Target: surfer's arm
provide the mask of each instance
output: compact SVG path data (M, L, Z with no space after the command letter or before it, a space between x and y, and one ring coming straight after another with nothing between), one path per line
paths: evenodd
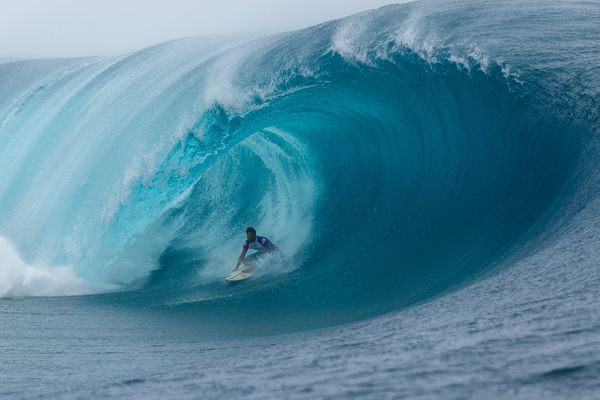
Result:
M245 255L246 255L248 249L244 247L241 253L235 268L237 270L241 264L245 259Z

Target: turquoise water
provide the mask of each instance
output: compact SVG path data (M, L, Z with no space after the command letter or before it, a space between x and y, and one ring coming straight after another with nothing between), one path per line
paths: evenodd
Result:
M502 2L419 2L385 7L299 31L258 38L234 36L177 40L118 57L0 62L0 69L0 307L0 393L13 397L298 397L519 398L593 398L597 390L600 315L599 311L597 169L600 7L592 2ZM234 265L249 224L277 243L288 261L263 265L253 280L229 288L222 280Z

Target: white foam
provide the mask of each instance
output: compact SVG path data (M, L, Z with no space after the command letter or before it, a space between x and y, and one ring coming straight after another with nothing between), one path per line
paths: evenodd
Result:
M400 29L396 33L393 39L395 43L391 51L395 52L404 48L413 52L425 61L432 64L438 63L437 50L442 47L442 42L435 32L425 30L423 18L421 12L416 12L411 14Z
M331 39L331 44L328 51L338 54L348 62L357 64L372 65L378 60L394 62L393 54L408 52L412 53L431 65L446 61L453 63L460 69L469 71L478 70L488 74L493 66L499 66L505 78L520 84L519 72L514 70L502 58L494 57L474 43L450 43L437 33L432 27L427 25L427 21L422 10L414 10L389 37L374 43L370 35L371 21L361 16L350 18L336 29Z
M332 38L332 42L329 51L334 52L338 54L347 61L365 64L369 64L368 52L368 48L360 45L364 42L362 39L364 35L365 24L360 24L355 21L351 21L343 25L336 31Z
M62 296L88 294L94 292L93 288L84 280L76 276L72 269L66 266L48 267L40 265L29 265L21 258L15 248L7 239L0 236L0 298L13 297L44 296Z
M408 49L429 63L437 63L437 50L442 44L440 38L432 32L424 33L422 15L418 12L413 12L401 26L389 39L395 44L390 47L387 39L373 46L372 39L369 35L369 29L371 22L362 18L350 19L338 28L332 37L329 51L336 53L349 62L372 65L374 60L391 60L390 53L397 53Z
M209 76L204 91L201 106L202 109L206 110L212 107L216 104L220 104L229 110L239 113L246 108L249 102L249 93L246 93L234 83L240 71L240 63L245 55L243 49L238 52L232 52L217 59L208 72Z

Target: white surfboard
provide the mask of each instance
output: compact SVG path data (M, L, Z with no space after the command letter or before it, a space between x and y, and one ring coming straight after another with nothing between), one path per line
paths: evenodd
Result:
M231 282L236 282L245 280L253 276L253 272L249 270L244 270L240 269L236 271L234 271L228 275L225 279L226 281Z

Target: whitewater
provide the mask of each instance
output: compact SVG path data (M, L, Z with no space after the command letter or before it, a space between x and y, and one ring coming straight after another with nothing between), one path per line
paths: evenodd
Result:
M600 4L590 1L422 1L385 7L297 31L264 36L236 35L180 39L119 56L0 61L0 396L8 398L342 398L598 398L600 394L600 201L598 163L600 112ZM231 288L222 281L234 266L248 225L280 246L287 260L262 267L253 279Z

